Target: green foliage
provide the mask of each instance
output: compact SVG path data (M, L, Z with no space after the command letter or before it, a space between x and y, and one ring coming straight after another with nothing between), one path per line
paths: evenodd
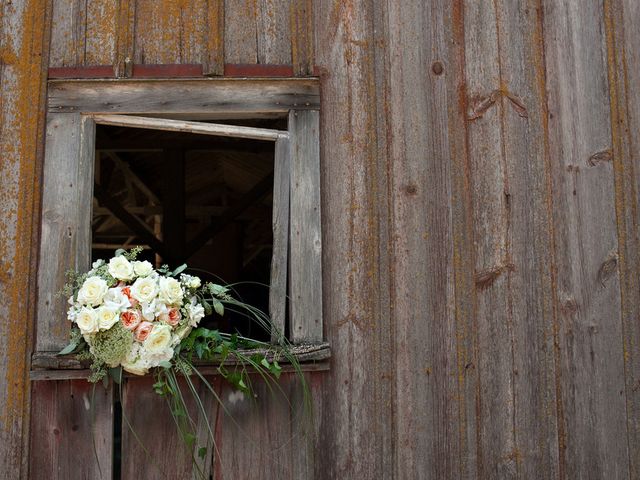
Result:
M92 341L92 352L95 357L104 363L110 365L117 365L123 360L131 350L134 340L133 333L125 328L119 321L112 328L96 333Z

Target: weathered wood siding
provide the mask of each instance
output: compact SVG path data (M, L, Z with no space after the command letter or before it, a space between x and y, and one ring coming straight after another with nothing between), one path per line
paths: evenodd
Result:
M308 373L314 399L314 430L303 437L298 398L290 405L268 395L253 409L221 390L222 398L240 420L238 427L222 416L215 425L220 451L201 466L221 478L640 478L640 237L638 211L640 196L640 92L640 8L635 0L409 0L405 1L251 0L27 0L0 3L0 318L0 464L6 477L41 476L46 468L76 479L96 470L92 460L77 470L63 459L75 445L91 445L90 431L73 427L86 417L83 402L69 400L69 393L86 391L75 380L39 381L30 391L28 374L35 300L32 286L37 275L44 114L41 98L48 67L106 67L83 71L88 76L152 75L156 64L194 65L192 72L216 75L237 71L233 64L289 65L293 75L321 74L320 148L324 335L333 348L330 371ZM152 442L173 426L144 428L161 417L138 405L164 406L144 382L128 382L124 404L143 436ZM140 449L128 433L123 438L122 478L157 478L155 469L139 469ZM178 455L169 433L156 456L170 474L189 474L185 461L164 463ZM112 454L106 446L97 452L107 464ZM294 395L295 389L287 377L282 388Z

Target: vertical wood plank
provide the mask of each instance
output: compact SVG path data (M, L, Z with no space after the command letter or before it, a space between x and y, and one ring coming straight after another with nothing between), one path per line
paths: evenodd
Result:
M394 434L395 448L394 471L397 478L457 478L462 458L472 454L462 450L462 441L466 436L463 425L458 424L465 403L458 393L465 370L460 371L457 361L455 295L464 293L455 291L453 262L451 158L455 143L449 139L451 126L460 120L448 81L457 86L456 45L446 37L454 11L451 2L406 2L389 4L389 133L391 137L389 151L391 192L390 257L392 272L391 297L395 337L394 341L395 365L394 403L396 411ZM433 66L438 60L443 70ZM415 428L428 424L430 428Z
M269 312L274 329L271 334L272 341L280 342L285 333L288 258L289 220L290 168L290 141L285 138L280 138L275 143L274 167L273 206L272 222L273 242L269 298Z
M33 343L35 299L35 279L39 215L41 166L45 123L43 111L46 100L46 80L52 10L51 1L22 1L0 3L0 292L0 316L4 319L0 324L0 469L2 476L10 478L26 478L28 469L30 400L29 356Z
M506 0L496 3L496 20L499 32L498 45L502 90L501 110L507 181L505 193L508 202L510 255L514 270L508 274L513 339L514 421L516 448L514 452L518 475L524 477L555 478L559 476L558 458L556 370L553 335L557 320L554 304L555 259L553 253L554 241L553 232L551 168L548 149L547 105L542 37L543 11L536 2L525 2L521 5Z
M30 457L29 458L30 479L43 479L60 478L71 479L110 479L112 475L113 423L112 388L105 389L101 384L95 386L83 380L61 380L59 381L35 381L32 385L32 407L35 414L32 416Z
M224 5L225 12L224 15L224 47L225 63L250 64L257 63L257 27L256 23L257 17L256 4L256 0L225 0Z
M332 367L322 380L322 394L315 400L320 416L317 425L319 438L314 471L314 478L394 478L395 453L394 434L397 412L394 395L395 385L395 349L393 345L397 318L390 301L392 294L390 284L394 266L388 264L390 240L395 233L386 228L389 220L389 173L392 163L387 142L393 139L394 132L384 127L392 102L388 87L393 84L385 75L390 69L386 55L397 43L388 43L384 31L392 31L386 11L399 2L314 2L313 27L317 67L331 73L323 77L322 88L321 168L323 223L323 305L326 337L332 348ZM362 40L374 38L374 31L380 35L375 43ZM360 399L356 408L353 399Z
M557 297L560 316L558 330L559 365L562 385L561 402L563 417L560 433L561 460L568 478L627 478L629 474L625 388L618 261L618 244L614 190L614 174L610 157L612 135L609 100L605 92L609 92L602 2L544 2L545 13L546 65L549 107L550 155L553 170L555 241L557 252Z
M66 346L70 324L66 319L67 301L57 294L65 283L65 271L69 269L87 270L91 256L91 214L92 202L95 124L92 120L79 114L49 114L47 121L47 128L43 179L44 185L42 215L40 256L38 270L38 293L37 316L38 321L36 349L40 351L54 351Z
M292 111L289 116L289 129L291 141L290 206L290 256L289 267L291 339L294 343L303 342L318 342L322 340L323 331L322 322L322 252L320 195L319 111Z
M294 75L298 76L313 75L314 61L314 40L312 24L314 16L314 3L310 0L298 0L291 3L291 47L292 61L294 68ZM336 18L330 19L335 22Z
M640 79L640 34L637 23L640 13L640 3L627 0L608 0L603 3L606 40L611 121L612 149L618 227L619 261L623 331L622 346L624 354L624 368L626 388L626 404L630 478L640 477L640 387L640 324L637 320L640 316L640 223L638 215L640 200L640 146L635 139L640 125L640 93L636 87Z
M257 7L257 63L262 64L283 64L288 65L292 63L291 52L291 35L290 8L292 8L291 0L258 0Z
M119 0L117 16L115 74L117 78L126 78L132 76L132 71L134 52L135 24L136 12L136 0Z
M85 44L87 20L86 13L86 2L83 0L55 0L53 4L52 31L49 64L53 67L75 66L84 64L85 54Z
M116 35L118 16L118 0L90 0L86 2L86 21L85 38L84 65L112 65L116 63Z
M225 29L224 6L224 0L208 0L206 30L206 45L203 63L203 75L224 75L224 33Z
M504 153L502 112L503 104L500 91L500 59L497 50L499 33L494 8L487 8L486 2L472 1L465 4L465 45L465 77L469 99L467 111L473 209L477 303L478 367L481 374L480 406L478 430L480 475L514 479L517 475L516 441L513 421L515 412L514 395L514 337L510 292L510 274L514 270L510 232L511 227L510 192L507 182L507 167Z
M143 378L133 378L125 380L122 396L123 419L122 424L122 453L121 474L123 479L137 479L178 478L183 479L190 478L194 475L191 456L193 452L188 451L178 433L166 400L155 393L152 386L154 382L152 377L147 376ZM191 394L183 380L179 382L191 416L197 419L197 414ZM144 449L150 452L148 456Z

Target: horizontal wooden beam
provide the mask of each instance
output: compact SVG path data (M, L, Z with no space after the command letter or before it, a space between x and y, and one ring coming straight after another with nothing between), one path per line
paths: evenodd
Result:
M31 380L56 379L66 371L80 376L72 377L67 376L62 378L87 378L89 362L80 361L73 355L60 356L55 352L35 352L32 356ZM320 362L328 360L331 356L331 351L328 342L318 344L304 344L291 346L291 352L298 362ZM212 369L210 373L214 373L216 362L194 362L200 371L205 373L207 368ZM263 349L243 350L244 355L250 356L255 353L263 354L267 351ZM236 365L240 362L231 356L225 360L224 365ZM285 358L278 359L285 371L288 365ZM272 354L267 356L272 359Z
M259 140L275 141L280 138L287 138L289 132L278 130L221 124L217 124L179 120L125 115L103 114L94 114L92 117L96 124L135 128L192 133L197 134L248 139Z
M315 78L285 79L257 79L201 78L202 79L160 80L131 79L75 80L49 80L48 107L50 112L110 113L156 115L208 115L212 118L223 118L272 115L276 114L284 116L291 110L320 110L319 81Z

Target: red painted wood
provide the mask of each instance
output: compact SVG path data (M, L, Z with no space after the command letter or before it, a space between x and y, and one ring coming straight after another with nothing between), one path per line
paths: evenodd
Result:
M48 79L54 79L89 78L110 78L114 77L114 69L112 65L101 65L99 66L65 67L53 67L48 69Z
M293 65L279 65L257 64L225 64L224 75L228 77L293 77Z

